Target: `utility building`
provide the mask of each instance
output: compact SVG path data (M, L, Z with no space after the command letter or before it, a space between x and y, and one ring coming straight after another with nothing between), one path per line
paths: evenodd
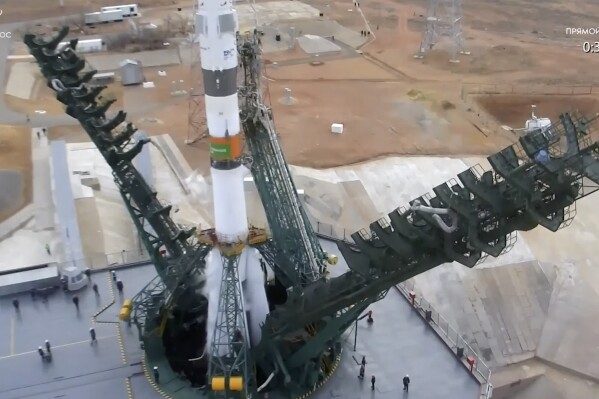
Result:
M144 79L143 74L143 68L139 60L125 59L120 63L121 79L122 85L137 85L142 83Z

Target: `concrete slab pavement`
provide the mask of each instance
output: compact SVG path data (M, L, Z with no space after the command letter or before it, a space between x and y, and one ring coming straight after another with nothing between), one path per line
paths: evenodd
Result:
M33 166L33 198L35 213L35 228L38 230L46 230L54 228L54 214L55 210L54 201L52 194L52 190L50 166L50 149L48 139L45 133L46 128L41 127L31 129L32 154Z
M364 319L357 324L358 329L356 351L353 351L353 332L348 332L340 366L328 382L311 397L317 399L336 397L347 399L360 399L367 397L386 399L405 397L412 399L475 399L479 397L479 384L465 369L434 332L412 308L397 290L392 289L383 300L372 305L369 309L373 311L374 324L368 325ZM344 259L340 257L336 266L329 268L332 276L340 274L348 269ZM322 247L326 252L338 254L338 250L333 242L321 240ZM358 380L359 366L362 356L366 357L366 379ZM402 391L401 380L408 373L411 380L409 395ZM376 388L373 393L370 386L371 375L376 375Z
M44 302L38 297L34 302L29 294L0 299L0 395L2 399L63 397L70 398L97 398L132 399L128 391L127 378L132 378L131 388L141 397L151 399L160 397L146 381L141 366L142 354L135 328L128 329L127 325L118 321L117 314L121 303L108 271L92 274L92 283L98 284L98 296L88 287L75 294L80 298L78 313L72 301L73 294L56 291ZM153 266L149 265L134 269L122 270L117 275L125 284L125 295L132 296L155 275ZM53 357L52 362L42 362L36 348L44 343L45 338L51 341ZM97 320L104 319L110 323L92 323L92 315L110 304L115 301ZM89 326L95 327L98 341L94 346L90 344ZM20 302L20 313L15 313L11 301L17 297Z

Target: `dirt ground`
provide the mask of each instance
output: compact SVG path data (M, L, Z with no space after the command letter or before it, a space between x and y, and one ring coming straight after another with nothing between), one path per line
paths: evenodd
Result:
M48 115L64 115L65 106L56 99L55 92L48 87L42 78L37 78L33 91L32 98L28 100L6 94L4 96L5 103L8 108L14 111L31 115L38 110L43 110ZM103 98L115 98L117 101L112 105L112 109L122 109L124 105L123 100L123 88L119 83L109 84L102 94Z
M599 57L584 54L580 47L584 37L567 38L565 32L566 27L594 27L594 20L590 16L599 14L599 5L573 0L566 5L550 2L537 3L526 0L499 0L493 3L464 0L463 37L470 56L460 56L461 63L449 63L449 39L445 38L422 60L412 58L421 42L425 9L422 2L410 1L380 0L360 5L372 29L372 41L361 49L365 57L332 60L315 67L308 63L314 59L297 49L264 55L270 103L288 162L305 166L325 167L358 162L391 154L456 156L465 155L487 155L510 143L513 137L484 128L489 121L522 126L529 114L531 101L538 105L538 115L553 117L561 112L578 108L585 112L595 113L599 106L594 95L584 99L579 96L534 97L502 96L464 99L464 83L498 83L547 85L592 84L599 83L595 72L599 64ZM169 77L162 79L153 71L146 72L157 85L151 92L140 88L126 89L123 95L124 108L135 115L132 122L152 135L170 133L193 168L207 169L208 146L203 140L187 146L189 102L185 97L170 97L170 81L180 79L190 82L186 67L166 68ZM355 30L365 29L360 13L344 2L325 3L321 0L306 0L309 4L324 12L325 16ZM137 2L141 7L152 6L158 8L145 10L148 18L158 18L179 7L190 7L191 1L148 0ZM50 134L71 140L86 139L76 128L54 128ZM22 0L12 12L33 15L41 8L35 0ZM330 134L330 124L336 122L345 123L345 133L337 136ZM293 105L281 104L284 88L290 88L296 101ZM114 4L119 1L85 1L85 7ZM83 7L81 1L65 0L65 7Z
M31 144L31 139L28 128L9 126L0 126L0 170L10 170L20 172L23 180L23 187L20 201L10 208L5 208L0 211L0 223L17 212L32 201L32 169ZM5 186L0 189L7 189Z
M74 14L99 11L100 7L124 4L123 1L117 0L62 0L63 7L60 7L60 0L53 0L48 2L36 0L3 0L2 5L3 10L2 21L4 23L31 20L48 18ZM136 2L141 8L146 7L156 7L169 6L179 3L190 3L172 0L137 0Z
M523 127L523 121L530 117L531 111L530 104L536 105L536 109L535 113L540 117L547 117L554 121L561 113L568 112L579 112L584 115L593 115L599 111L599 98L590 96L578 96L568 99L566 105L560 96L535 96L494 95L490 96L480 96L476 98L477 103L487 112L491 115L501 124L517 128Z

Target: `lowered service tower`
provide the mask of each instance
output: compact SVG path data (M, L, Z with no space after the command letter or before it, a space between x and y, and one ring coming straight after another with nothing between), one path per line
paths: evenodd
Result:
M248 171L242 163L242 147L237 90L237 38L238 22L231 0L199 0L196 22L196 31L199 37L200 53L205 95L206 118L209 135L214 211L214 248L208 257L206 293L208 298L207 339L206 349L209 356L208 382L213 390L226 392L228 398L247 392L248 374L252 372L248 367L248 351L250 343L259 344L261 327L269 310L265 289L265 280L257 250L246 246L249 233L243 180Z

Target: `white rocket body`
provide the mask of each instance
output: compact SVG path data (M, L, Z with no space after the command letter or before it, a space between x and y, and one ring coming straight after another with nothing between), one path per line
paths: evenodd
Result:
M241 161L242 150L237 89L237 69L238 63L236 38L238 27L237 16L230 0L198 0L199 4L196 20L196 33L198 34L205 95L206 118L210 141L211 169L214 211L215 231L219 242L232 243L247 240L248 226L243 179L247 171ZM238 263L238 271L242 286L247 292L241 292L247 309L249 311L251 343L259 342L259 326L265 319L269 309L266 300L264 275L260 267L257 251L246 246L240 256ZM216 247L211 253L207 263L208 273L206 292L208 298L207 345L210 346L214 338L214 330L219 308L223 262L222 256ZM227 337L217 337L223 344Z

